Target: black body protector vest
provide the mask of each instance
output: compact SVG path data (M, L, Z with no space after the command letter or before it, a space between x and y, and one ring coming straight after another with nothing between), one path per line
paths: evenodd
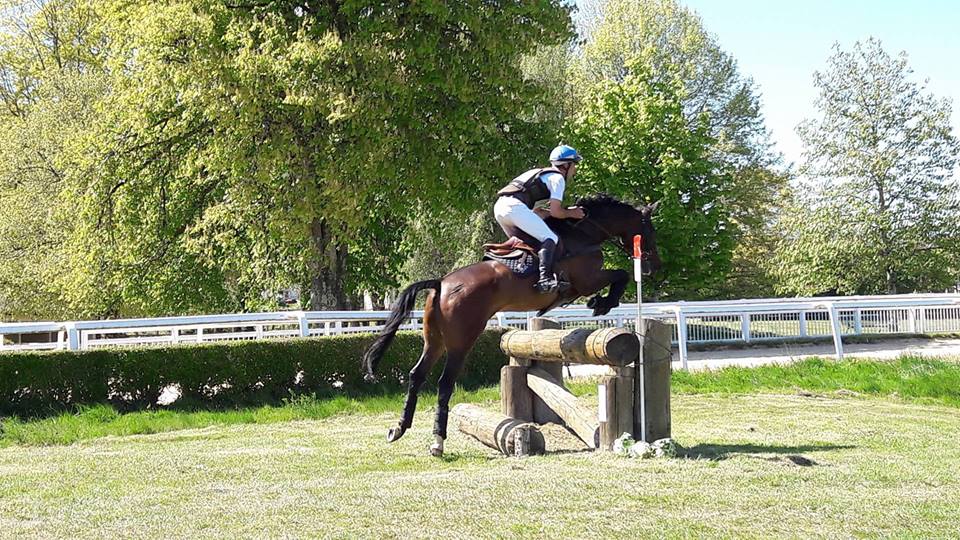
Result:
M498 196L511 196L523 202L528 208L533 209L536 203L550 198L550 192L547 186L540 177L548 173L557 173L563 175L561 171L555 167L531 169L517 177L497 193Z

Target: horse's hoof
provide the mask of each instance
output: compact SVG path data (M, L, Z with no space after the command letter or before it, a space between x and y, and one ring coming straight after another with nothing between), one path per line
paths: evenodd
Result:
M374 383L378 380L377 379L375 375L371 373L368 373L364 375L364 381L368 383Z
M396 427L390 428L386 437L387 442L390 443L394 442L402 437L406 430L398 426Z
M434 443L436 444L431 445L430 450L431 456L436 457L442 457L444 452L443 445L438 444Z
M597 303L598 297L594 297L590 298L586 304L587 309L592 309L595 307Z

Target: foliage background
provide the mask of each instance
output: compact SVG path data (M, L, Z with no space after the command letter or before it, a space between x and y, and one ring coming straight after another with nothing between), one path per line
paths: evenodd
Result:
M663 201L656 223L665 269L645 290L657 298L690 300L840 293L940 291L960 283L957 248L960 214L955 173L957 145L946 119L952 107L914 82L905 55L891 56L875 41L837 52L817 78L822 116L803 124L809 159L799 170L784 168L765 129L758 88L696 14L677 0L598 0L569 4L554 0L497 6L477 0L455 3L268 2L233 5L210 0L131 2L127 0L0 0L0 233L0 318L11 320L102 318L277 309L278 292L297 288L304 309L360 308L365 296L382 307L409 281L434 278L479 259L479 245L503 236L490 214L495 190L527 168L544 165L549 150L559 142L575 144L587 158L568 188L567 202L602 191L637 204ZM609 265L622 267L627 261L611 249Z

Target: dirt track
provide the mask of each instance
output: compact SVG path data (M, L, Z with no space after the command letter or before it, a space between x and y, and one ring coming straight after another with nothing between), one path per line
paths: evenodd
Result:
M740 349L729 349L694 351L688 352L688 365L691 370L704 369L712 369L729 366L749 366L776 363L786 363L814 356L833 358L835 354L833 343L825 344L783 344L775 346L756 346ZM960 357L960 339L943 339L911 338L867 343L846 343L843 348L845 357L895 358L903 354L917 354L925 356L951 356ZM585 366L570 366L572 376L587 376L600 374L606 369L601 366ZM673 367L678 370L681 366L678 351L673 349Z

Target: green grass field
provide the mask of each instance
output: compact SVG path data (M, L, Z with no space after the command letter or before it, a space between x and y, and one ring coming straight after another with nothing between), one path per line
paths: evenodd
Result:
M0 454L0 537L5 538L269 538L292 537L357 538L438 538L787 537L958 537L960 530L960 407L945 383L960 372L957 363L907 359L896 362L810 363L807 367L757 368L750 387L742 370L677 376L673 401L673 436L686 450L676 459L633 460L608 454L572 451L570 444L546 456L519 459L502 457L453 430L443 460L429 457L432 402L424 400L413 430L393 446L382 442L386 428L395 423L400 397L333 402L304 399L282 406L230 412L174 412L117 415L104 407L38 421L5 421ZM495 389L458 396L495 408ZM590 401L593 384L581 383L574 389ZM888 382L869 384L869 377Z

